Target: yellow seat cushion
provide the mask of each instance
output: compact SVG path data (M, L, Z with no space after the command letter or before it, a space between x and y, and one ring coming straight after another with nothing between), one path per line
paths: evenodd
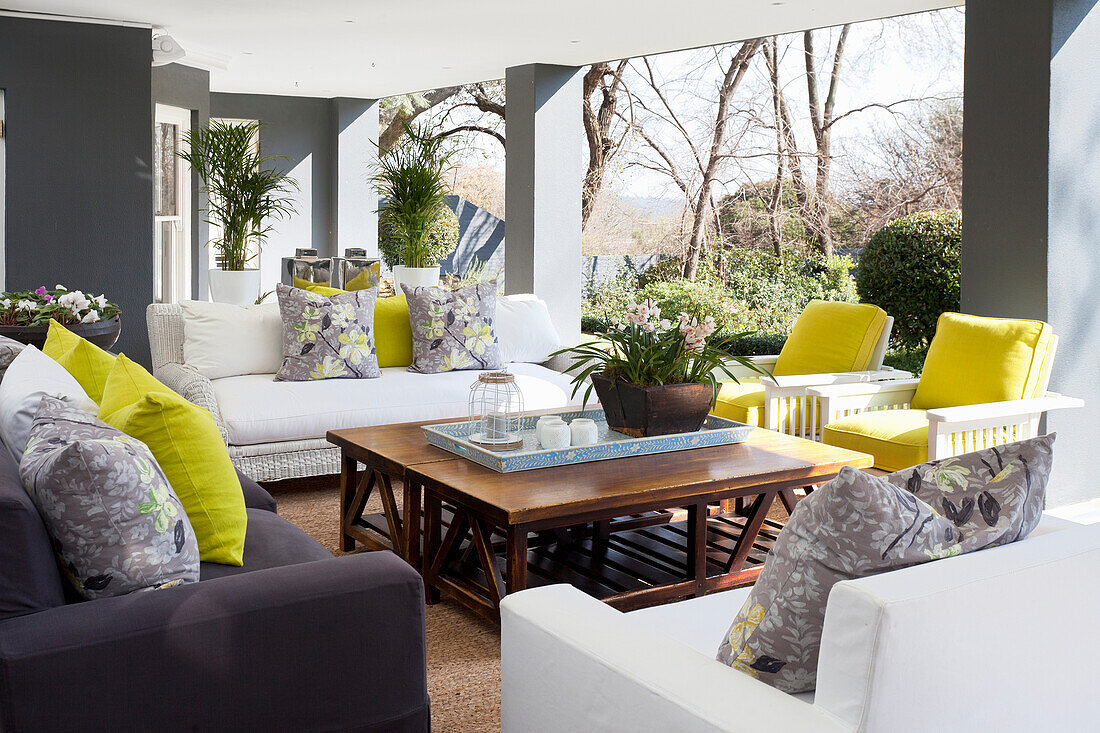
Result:
M712 415L758 427L764 423L764 386L755 382L743 382L739 384L734 382L725 382L721 386Z
M1050 366L1053 337L1051 326L1041 321L979 317L955 313L943 313L938 320L936 332L930 345L919 384L912 402L913 408L928 409L1039 397L1045 389Z
M98 403L102 400L103 391L108 375L115 364L115 355L106 351L87 340L75 334L56 321L51 319L48 326L47 338L43 347L43 353L52 358L74 377L91 399Z
M874 468L891 472L927 462L927 444L928 424L925 410L910 409L906 410L884 410L864 412L832 422L824 428L822 437L823 443L874 455Z
M403 293L393 297L376 299L374 314L374 331L376 351L379 367L406 367L412 364L413 356L413 343L408 304L406 297Z
M99 416L108 424L141 441L148 447L183 505L198 542L201 560L237 566L242 566L247 515L239 480L211 413L181 397L159 382L143 368L120 354L106 382Z
M886 323L887 313L874 305L814 300L810 302L797 320L778 358L773 372L775 376L859 371L870 368L875 349Z

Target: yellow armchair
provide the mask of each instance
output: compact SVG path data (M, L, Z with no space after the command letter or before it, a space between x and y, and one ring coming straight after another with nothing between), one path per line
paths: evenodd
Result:
M1048 324L1041 321L979 317L954 313L940 315L921 378L877 384L837 384L812 388L808 392L818 399L823 423L822 442L874 455L876 468L888 471L1036 436L1043 412L1083 406L1083 401L1046 391L1058 340Z
M798 319L780 354L752 358L755 363L773 376L763 377L748 370L733 370L740 381L723 383L713 414L732 420L812 439L819 439L820 427L816 400L809 397L808 390L815 386L911 378L910 373L881 366L894 320L875 305L822 301L811 301Z

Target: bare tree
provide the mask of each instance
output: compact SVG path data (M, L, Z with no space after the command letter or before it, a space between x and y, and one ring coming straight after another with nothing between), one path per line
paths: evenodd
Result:
M708 229L718 232L718 212L715 203L715 185L719 183L724 166L744 134L731 137L732 103L756 53L762 45L762 39L753 39L742 43L722 66L723 76L718 85L714 112L706 127L709 143L705 149L696 142L694 135L666 91L664 83L656 77L649 59L642 57L637 71L653 98L652 103L634 94L634 103L643 109L651 122L655 120L674 134L687 151L686 158L676 155L660 133L646 129L646 125L635 123L633 129L651 154L634 161L634 165L666 175L683 192L690 221L683 259L682 277L693 281L697 275L700 259L705 252ZM719 61L721 49L715 49L714 59Z
M451 86L420 93L388 98L384 103L380 115L381 131L379 135L379 144L380 152L386 152L392 149L405 133L405 126L412 123L417 117L453 97L464 88L460 86Z
M619 132L613 131L613 125L618 116L619 94L623 86L623 74L628 65L628 60L621 60L614 67L608 63L593 64L584 75L582 91L583 107L583 120L588 148L588 162L582 190L582 231L587 224L593 210L595 200L601 190L608 163L620 148L629 130L628 124ZM593 97L598 92L599 105L594 107Z

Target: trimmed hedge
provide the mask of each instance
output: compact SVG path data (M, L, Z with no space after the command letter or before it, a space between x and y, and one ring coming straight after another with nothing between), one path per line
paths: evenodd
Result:
M899 345L911 349L919 349L927 345L934 334L939 315L946 311L957 311L960 306L960 276L961 214L957 209L914 213L890 222L872 236L859 258L855 279L860 300L878 305L894 318L893 340Z

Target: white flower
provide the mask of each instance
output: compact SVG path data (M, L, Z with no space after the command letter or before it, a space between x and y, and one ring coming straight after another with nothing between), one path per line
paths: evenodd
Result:
M94 310L90 310L86 315L82 317L80 323L94 323L100 321L100 316L98 312Z
M107 308L107 301L104 295L99 295L92 299L95 304L98 308Z
M58 297L58 302L61 306L68 307L75 315L79 315L79 312L90 307L92 303L80 290L67 292Z
M16 303L16 309L19 310L30 312L37 310L38 306L34 301L28 300L21 300Z
M67 291L66 287L60 284L56 284L54 289L56 290Z
M7 309L11 308L12 304L11 300L7 298L2 298L4 299L0 299L0 309Z

